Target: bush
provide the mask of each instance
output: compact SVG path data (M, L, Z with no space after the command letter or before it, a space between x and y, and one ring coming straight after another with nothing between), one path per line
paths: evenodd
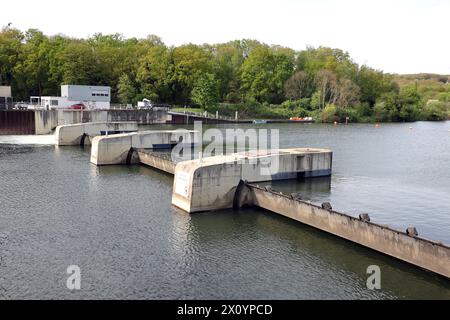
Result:
M437 101L429 101L424 107L422 111L423 118L426 120L435 121L446 120L448 116L447 108L445 104L443 102Z
M353 109L353 108L348 107L346 108L337 108L336 111L336 115L338 119L337 121L344 122L346 122L347 117L349 122L360 122L362 117L363 117L357 109Z
M374 107L373 116L375 121L382 122L392 121L391 120L389 114L389 113L386 106L386 102L382 101L381 102L377 102Z
M336 113L337 113L337 108L336 106L332 104L328 104L322 111L320 115L320 118L321 122L328 123L333 123L331 122L339 121L339 118Z

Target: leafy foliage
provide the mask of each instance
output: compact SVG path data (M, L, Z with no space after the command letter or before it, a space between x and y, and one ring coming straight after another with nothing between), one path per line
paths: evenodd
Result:
M98 33L87 39L76 39L59 35L50 37L35 29L30 29L24 32L6 26L0 33L0 85L11 85L16 100L27 100L30 95L58 95L61 84L107 85L112 87L112 101L124 104L135 103L144 97L153 101L182 105L194 103L205 109L233 113L237 111L250 117L297 117L312 116L323 121L345 121L346 117L353 121L395 121L438 120L447 119L450 108L450 93L449 76L427 74L415 75L390 75L364 65L360 66L351 59L350 54L339 49L323 47L309 47L299 52L280 46L270 46L251 39L238 40L225 43L200 45L188 44L175 47L167 47L158 36L150 35L144 39L126 38L119 34L105 35Z

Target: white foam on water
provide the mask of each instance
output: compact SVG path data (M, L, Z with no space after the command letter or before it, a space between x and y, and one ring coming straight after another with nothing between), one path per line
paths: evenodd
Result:
M25 145L55 145L55 135L0 135L0 144L4 144Z

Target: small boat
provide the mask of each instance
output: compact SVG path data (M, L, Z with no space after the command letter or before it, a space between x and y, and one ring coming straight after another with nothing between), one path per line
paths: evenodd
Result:
M293 117L289 119L290 121L295 122L310 123L314 122L314 119L311 117L302 118L298 117Z
M253 120L253 124L266 124L267 122L267 120Z

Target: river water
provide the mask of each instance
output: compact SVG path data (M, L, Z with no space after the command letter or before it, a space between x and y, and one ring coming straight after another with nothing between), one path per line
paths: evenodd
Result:
M0 299L24 298L113 299L392 299L431 298L450 299L450 282L435 275L269 212L258 209L248 209L237 212L230 210L190 215L171 206L172 176L143 166L121 166L97 167L89 163L89 148L52 146L50 138L10 137L0 136ZM369 213L373 221L403 230L410 226L416 226L421 236L450 243L450 122L419 122L411 124L384 124L377 128L369 124L341 126L310 124L259 125L258 128L280 128L281 147L324 147L334 150L333 176L300 182L293 181L273 183L275 189L287 192L299 191L313 202L330 201L335 209L354 215ZM381 267L381 290L372 291L366 288L367 268L370 264ZM66 287L67 267L74 264L81 268L81 290L70 291Z

